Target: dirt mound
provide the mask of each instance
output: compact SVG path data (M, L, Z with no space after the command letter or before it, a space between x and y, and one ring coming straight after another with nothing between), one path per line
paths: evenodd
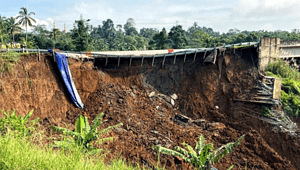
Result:
M245 138L238 147L234 149L233 153L223 159L215 166L220 169L225 169L234 164L236 169L242 169L246 167L250 169L298 169L300 165L299 159L300 151L298 139L280 131L275 131L272 125L260 119L261 111L261 106L247 103L236 103L232 100L250 91L254 88L259 77L257 70L251 56L257 56L255 50L237 50L235 55L230 52L224 56L218 56L216 64L202 62L202 56L197 56L197 60L193 63L193 56L187 56L187 60L184 64L183 57L177 57L176 65L173 58L167 58L163 67L161 59L156 59L152 68L152 59L145 60L142 68L139 59L133 60L132 66L128 67L128 61L124 59L118 69L113 62L109 62L108 66L103 66L103 61L99 59L95 63L98 68L94 68L93 62L83 62L69 59L69 64L75 84L85 106L85 110L80 110L72 104L55 65L49 56L42 56L42 61L38 62L36 56L24 57L13 75L6 74L1 79L0 103L5 110L14 108L20 113L24 114L31 109L35 109L34 117L40 117L45 125L53 124L60 125L67 123L74 124L77 117L82 114L88 116L90 121L101 112L105 113L103 126L113 125L122 122L124 125L110 133L117 138L114 143L108 143L103 146L111 151L107 158L117 156L121 153L129 162L151 167L157 162L157 152L150 148L154 145L159 144L166 147L172 148L185 142L194 146L200 134L203 134L208 142L213 142L216 148L226 143L236 141L241 135L246 134ZM192 167L171 156L161 154L161 163L169 169L192 169Z

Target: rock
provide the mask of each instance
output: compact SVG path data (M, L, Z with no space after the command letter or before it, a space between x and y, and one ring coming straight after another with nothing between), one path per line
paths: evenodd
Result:
M222 123L207 123L208 129L209 130L222 130L227 127Z
M178 97L175 93L170 96L170 97L175 100L179 99L178 98Z
M174 107L175 103L174 99L171 99L171 103Z
M150 93L149 96L150 97L151 97L155 96L155 92L154 91Z

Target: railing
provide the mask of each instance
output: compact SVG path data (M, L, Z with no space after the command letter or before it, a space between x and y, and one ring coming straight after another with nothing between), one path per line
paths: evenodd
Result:
M219 49L224 49L231 48L237 46L245 46L243 45L250 46L254 46L259 44L261 42L243 42L245 43L240 43L227 45L211 48L209 48L187 49L182 51L170 53L150 55L143 55L139 56L129 55L121 55L105 54L101 52L85 52L65 51L58 51L59 53L66 54L68 58L69 57L74 58L103 58L110 57L115 58L113 57L120 58L142 58L165 57L183 55L193 54L218 50ZM0 52L7 51L11 51L9 50L20 52L36 52L41 53L48 52L48 50L44 49L26 49L22 48L20 49L6 49L0 50Z

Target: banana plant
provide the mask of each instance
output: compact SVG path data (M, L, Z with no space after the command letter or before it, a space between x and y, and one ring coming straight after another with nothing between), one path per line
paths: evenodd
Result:
M224 145L217 149L213 150L213 143L211 143L205 144L205 139L202 134L201 136L200 134L199 140L196 144L195 150L189 145L185 143L181 143L186 149L177 146L173 149L169 149L158 145L153 146L152 148L157 150L158 152L158 161L160 158L160 153L171 155L182 158L183 160L192 164L196 169L200 170L204 170L211 169L212 167L212 163L216 163L220 160L219 159L225 156L229 153L231 153L234 147L238 146L241 141L244 137L245 135L241 136L236 142L229 143ZM229 169L233 169L232 165Z
M81 116L76 120L75 129L74 131L65 128L53 126L55 127L53 127L56 131L61 132L62 132L66 135L73 137L73 140L67 139L68 140L58 141L54 141L55 145L52 146L56 147L60 147L67 148L67 149L73 146L81 146L86 149L93 149L92 146L92 141L96 140L97 143L101 144L106 141L112 141L114 137L110 137L104 138L99 139L100 135L105 134L112 130L113 129L118 128L118 127L123 125L122 123L116 124L118 125L110 126L108 127L99 131L98 132L98 128L102 122L102 118L104 114L105 113L100 113L93 121L93 125L91 126L89 125L88 118L85 116Z
M26 125L30 122L28 122L33 113L33 110L32 110L27 114L23 117L21 115L17 116L15 110L11 111L8 110L6 113L4 110L1 110L4 116L5 117L0 120L0 128L2 132L3 133L7 132L9 128L14 131L24 136L29 135L30 131L32 131L33 126L26 127ZM31 125L34 125L38 119L36 119L32 121L34 123Z

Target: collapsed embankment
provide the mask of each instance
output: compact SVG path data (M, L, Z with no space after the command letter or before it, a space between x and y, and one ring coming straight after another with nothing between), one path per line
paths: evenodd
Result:
M5 74L0 80L0 105L4 110L13 109L23 115L31 109L35 110L33 118L39 117L45 127L52 125L62 126L66 123L74 126L76 118L80 115L87 115L91 121L100 111L105 113L103 126L113 125L122 122L124 126L113 131L111 135L116 137L115 142L104 144L103 147L110 150L109 158L120 154L130 162L150 167L157 162L157 152L151 149L152 146L158 144L171 148L185 142L194 146L200 134L204 135L208 142L213 142L216 148L226 143L236 141L241 135L246 134L245 138L238 147L234 149L233 153L220 160L216 167L220 169L225 169L234 164L236 169L242 169L246 167L250 169L298 169L300 165L300 154L299 139L283 132L274 130L273 126L259 118L261 114L261 106L256 104L233 102L238 96L247 95L256 85L259 75L255 66L257 54L255 49L239 49L234 55L229 51L224 56L218 55L216 64L203 63L201 54L197 55L197 60L193 63L193 56L188 56L187 61L183 63L183 57L178 57L173 65L174 58L167 58L163 67L161 59L157 59L152 68L152 60L145 60L142 67L139 59L133 60L132 66L128 67L129 60L122 60L119 68L112 59L106 67L100 59L95 61L95 68L92 62L85 62L69 59L69 64L75 84L85 106L85 110L78 109L71 101L65 88L55 64L49 56L41 56L41 62L33 55L24 58L17 64L14 74ZM171 156L161 155L161 163L169 169L192 169L192 167Z

